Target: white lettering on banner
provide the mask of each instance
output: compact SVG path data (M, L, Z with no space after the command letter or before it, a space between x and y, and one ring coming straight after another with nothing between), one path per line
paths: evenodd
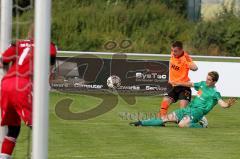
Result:
M103 85L86 85L78 83L73 84L69 83L52 83L51 85L52 87L61 88L73 87L78 88L87 88L90 89L88 88L97 89L102 89L103 87Z
M146 86L146 88L144 89L151 91L166 91L167 89L168 88L157 86Z
M161 79L166 80L167 79L167 75L165 74L151 73L146 74L139 72L137 72L136 75L136 80L140 81L138 80L143 79L143 80L148 79Z
M75 82L74 87L83 88L89 88L100 89L104 86L102 85L85 85L76 83Z
M117 87L117 89L122 90L140 90L140 86L119 86L121 87Z

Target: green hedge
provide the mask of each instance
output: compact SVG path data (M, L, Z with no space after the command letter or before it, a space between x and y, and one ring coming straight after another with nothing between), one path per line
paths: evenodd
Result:
M115 41L119 43L123 40L132 40L132 46L127 49L123 49L118 47L110 51L122 52L120 51L129 52L139 52L160 53L164 53L168 52L170 43L174 40L181 39L187 41L189 37L184 33L189 26L189 22L181 15L177 14L177 12L173 10L169 10L168 6L156 0L148 1L118 1L118 3L115 1L98 1L98 3L79 3L79 1L73 1L62 0L61 3L53 3L53 6L58 4L58 7L53 9L53 39L57 40L57 43L65 50L102 51L108 51L103 47L106 42L111 41Z
M206 22L201 22L197 24L195 29L192 35L192 39L191 41L192 46L198 54L224 55L235 56L240 56L240 17L232 10L228 11L225 7L223 11L223 12L217 16L214 20Z
M168 1L162 0L53 0L52 5L52 39L58 45L61 50L103 51L120 52L133 52L156 53L169 53L170 49L170 45L172 41L179 40L183 41L186 49L195 54L216 55L226 55L235 56L240 55L240 18L234 14L232 10L229 11L225 9L223 13L217 16L216 20L210 21L200 21L195 23L191 22L186 19L186 0L172 0ZM20 18L15 17L15 21L20 21L26 23L14 23L14 38L22 38L26 37L27 28L29 24L29 20L32 19L33 11L31 10L20 15ZM109 50L104 47L108 41L113 41L118 44L113 50ZM122 48L118 45L124 40L130 40L132 45L127 48Z

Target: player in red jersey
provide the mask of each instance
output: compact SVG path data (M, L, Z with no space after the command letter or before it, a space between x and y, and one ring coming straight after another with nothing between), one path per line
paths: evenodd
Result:
M8 67L9 68L2 80L1 87L1 118L2 116L1 126L8 126L8 131L3 141L1 150L0 159L10 159L15 146L16 140L20 132L21 124L21 120L23 120L27 126L32 127L32 96L33 74L33 62L34 52L33 29L33 25L29 32L28 36L28 40L19 40L14 44L10 45L6 51L2 55L2 61L4 68ZM51 42L50 47L51 64L52 66L55 62L57 50L55 45Z

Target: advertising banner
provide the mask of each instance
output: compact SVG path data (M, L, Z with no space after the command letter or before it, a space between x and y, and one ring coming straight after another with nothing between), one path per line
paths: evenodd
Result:
M63 91L69 91L73 92L84 91L113 91L135 93L150 93L165 94L169 88L168 82L169 74L169 61L142 60L132 60L126 59L126 56L119 54L115 54L111 59L94 57L94 55L89 55L85 56L83 55L72 57L57 57L56 65L51 74L50 79L50 84L52 89Z

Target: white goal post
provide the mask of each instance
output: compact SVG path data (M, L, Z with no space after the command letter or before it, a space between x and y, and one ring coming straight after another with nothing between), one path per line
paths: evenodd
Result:
M49 121L48 112L49 99L48 80L48 76L50 61L50 36L51 4L51 0L36 0L35 3L35 42L34 65L34 79L33 112L33 159L48 159L48 119Z

